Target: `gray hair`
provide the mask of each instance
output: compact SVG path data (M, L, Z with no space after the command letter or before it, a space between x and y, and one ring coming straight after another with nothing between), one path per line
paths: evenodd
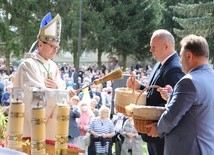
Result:
M154 30L154 34L153 32L152 38L157 37L169 43L174 47L175 47L175 40L172 34L168 31L164 29L159 29L155 31Z
M99 110L99 115L102 111L106 111L105 110L109 112L107 113L110 113L110 109L106 106L104 105L102 105Z

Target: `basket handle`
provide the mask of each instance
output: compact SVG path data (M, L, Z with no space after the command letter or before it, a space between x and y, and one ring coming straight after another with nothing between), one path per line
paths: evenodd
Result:
M161 86L155 85L150 85L152 86L148 86L144 88L138 96L136 100L136 103L135 103L137 106L137 103L140 97L143 93L149 89L155 88L159 88Z

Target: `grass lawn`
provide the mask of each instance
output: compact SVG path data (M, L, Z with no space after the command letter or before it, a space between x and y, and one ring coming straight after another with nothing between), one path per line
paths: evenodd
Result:
M143 155L148 155L147 149L147 145L146 142L143 142Z

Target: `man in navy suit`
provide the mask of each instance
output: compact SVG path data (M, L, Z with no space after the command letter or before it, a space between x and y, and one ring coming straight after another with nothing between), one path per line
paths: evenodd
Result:
M166 30L162 29L159 29L154 32L151 38L150 45L150 51L157 62L152 71L150 77L148 84L148 86L153 85L157 85L163 87L167 85L171 85L173 87L184 75L183 71L182 73L180 62L179 64L180 59L178 54L176 53L175 48L175 43L174 38L172 34ZM141 134L142 138L147 144L149 155L163 155L164 147L164 138L154 137L149 136L146 134ZM151 89L147 91L147 105L152 106L165 106L166 102L161 96L157 89ZM127 80L127 87L132 88L134 84L135 88L136 89L143 89L147 86L141 85L139 81L135 80L135 84L133 81L132 77Z
M190 35L182 39L181 44L181 52L180 50L182 69L186 75L175 85L173 92L169 86L166 88L160 88L159 90L163 98L168 99L166 110L161 117L157 125L153 126L153 129L157 127L158 135L156 130L152 130L148 135L165 137L165 142L164 155L214 155L214 121L213 117L214 107L214 94L213 96L214 88L212 84L214 80L214 73L213 69L209 63L209 49L207 41L203 37L194 35ZM168 96L169 92L172 95Z

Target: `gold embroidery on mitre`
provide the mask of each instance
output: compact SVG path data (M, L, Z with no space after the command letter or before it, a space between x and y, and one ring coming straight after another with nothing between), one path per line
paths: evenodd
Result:
M54 19L45 26L42 29L41 27L38 35L38 39L44 42L49 42L47 41L56 42L60 42L61 28L61 18L59 14L57 14Z

